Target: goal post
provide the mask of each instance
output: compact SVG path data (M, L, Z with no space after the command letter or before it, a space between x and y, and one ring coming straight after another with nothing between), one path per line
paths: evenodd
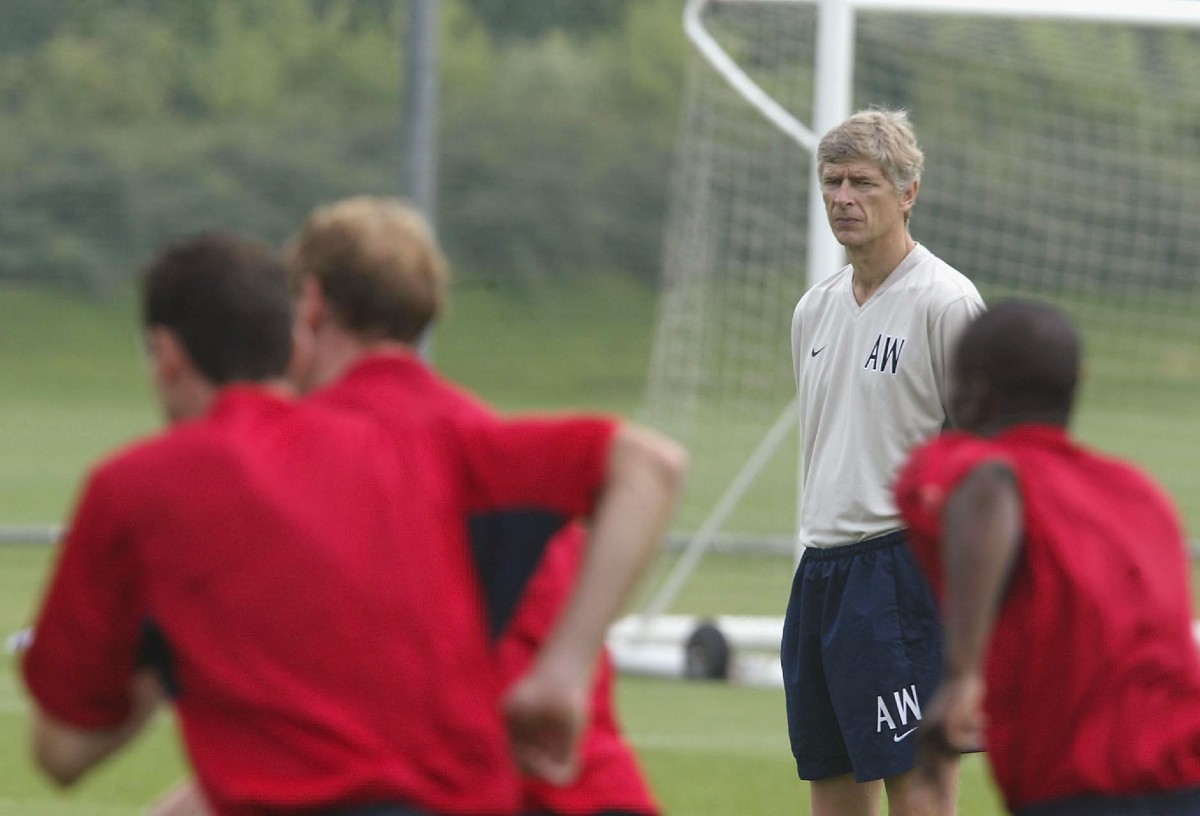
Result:
M812 157L819 135L857 109L875 104L909 110L928 161L913 220L914 237L974 280L988 300L1016 294L1055 302L1081 326L1087 347L1088 372L1076 427L1083 439L1135 459L1155 473L1179 500L1192 529L1200 528L1200 484L1190 455L1200 441L1200 226L1200 1L1169 0L688 0L682 20L691 48L664 247L660 295L642 418L690 445L694 466L679 525L694 532L671 572L646 595L646 619L677 611L677 598L713 541L794 535L799 494L797 438L785 419L794 394L788 337L792 308L808 286L840 268L845 257L827 227Z

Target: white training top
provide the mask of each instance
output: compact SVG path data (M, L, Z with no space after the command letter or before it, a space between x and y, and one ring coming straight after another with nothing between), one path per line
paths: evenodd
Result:
M892 482L910 449L938 433L946 424L951 354L961 332L985 307L972 282L918 244L862 306L858 305L853 294L851 265L813 286L799 301L792 320L792 347L803 451L800 544L822 548L855 543L904 526L892 498Z

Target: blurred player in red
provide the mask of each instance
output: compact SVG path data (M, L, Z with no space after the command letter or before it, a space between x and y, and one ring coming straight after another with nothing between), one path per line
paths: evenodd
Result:
M478 400L435 374L415 353L414 346L444 306L448 270L435 238L418 212L396 199L357 197L315 210L291 242L288 253L299 295L297 336L313 340L297 357L308 359L298 377L304 388L330 386L317 397L358 406L372 415L414 417L435 423L454 416L490 420L494 413ZM526 672L562 613L581 568L586 546L586 530L576 522L560 532L531 520L475 518L470 527L470 539L482 585L502 683L507 687ZM578 777L564 786L529 776L523 782L526 812L533 814L653 816L659 812L633 752L621 735L613 704L613 669L606 653L597 666ZM480 341L479 354L488 354L486 342Z
M190 756L209 802L219 814L302 812L395 816L516 813L519 801L509 751L534 772L558 779L570 774L591 671L606 629L661 533L682 467L680 451L666 441L604 419L392 425L384 432L377 422L318 402L294 403L279 391L291 350L290 294L283 263L265 247L214 233L171 246L153 261L144 280L143 303L153 382L173 428L103 462L89 478L46 596L23 671L35 702L34 746L40 765L61 784L72 782L132 738L156 702L160 684L174 698ZM505 735L472 573L450 544L437 546L468 508L483 517L504 518L511 510L567 519L595 510L589 565L558 628L505 701Z
M1024 816L1170 816L1200 813L1200 658L1192 635L1188 556L1181 522L1164 492L1134 467L1083 448L1066 434L1079 375L1080 345L1077 333L1057 310L1033 302L1009 300L976 320L961 338L954 365L953 408L963 432L950 432L917 450L901 473L895 494L913 533L913 546L939 596L946 630L945 679L927 710L919 733L926 779L941 784L943 764L982 738L997 782L1011 811Z

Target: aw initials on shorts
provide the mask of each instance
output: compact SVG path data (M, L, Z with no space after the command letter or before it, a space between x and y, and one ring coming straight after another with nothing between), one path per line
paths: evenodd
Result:
M893 731L897 730L897 718L901 726L908 726L911 713L914 725L922 719L915 684L908 687L893 692L894 710L897 714L894 719L885 697L881 695L877 697L877 733L881 733L885 722L889 729Z

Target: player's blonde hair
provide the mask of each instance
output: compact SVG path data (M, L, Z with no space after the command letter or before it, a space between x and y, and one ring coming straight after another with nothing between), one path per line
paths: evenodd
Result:
M920 179L924 165L924 155L918 145L912 125L905 111L871 108L856 113L828 132L820 141L817 152L818 172L822 174L826 165L860 159L875 163L892 184L897 194L905 192Z
M397 198L357 196L315 209L285 249L294 283L308 277L316 280L337 321L347 330L371 340L387 339L414 344L432 320L444 310L449 280L449 266L427 221L414 207Z

